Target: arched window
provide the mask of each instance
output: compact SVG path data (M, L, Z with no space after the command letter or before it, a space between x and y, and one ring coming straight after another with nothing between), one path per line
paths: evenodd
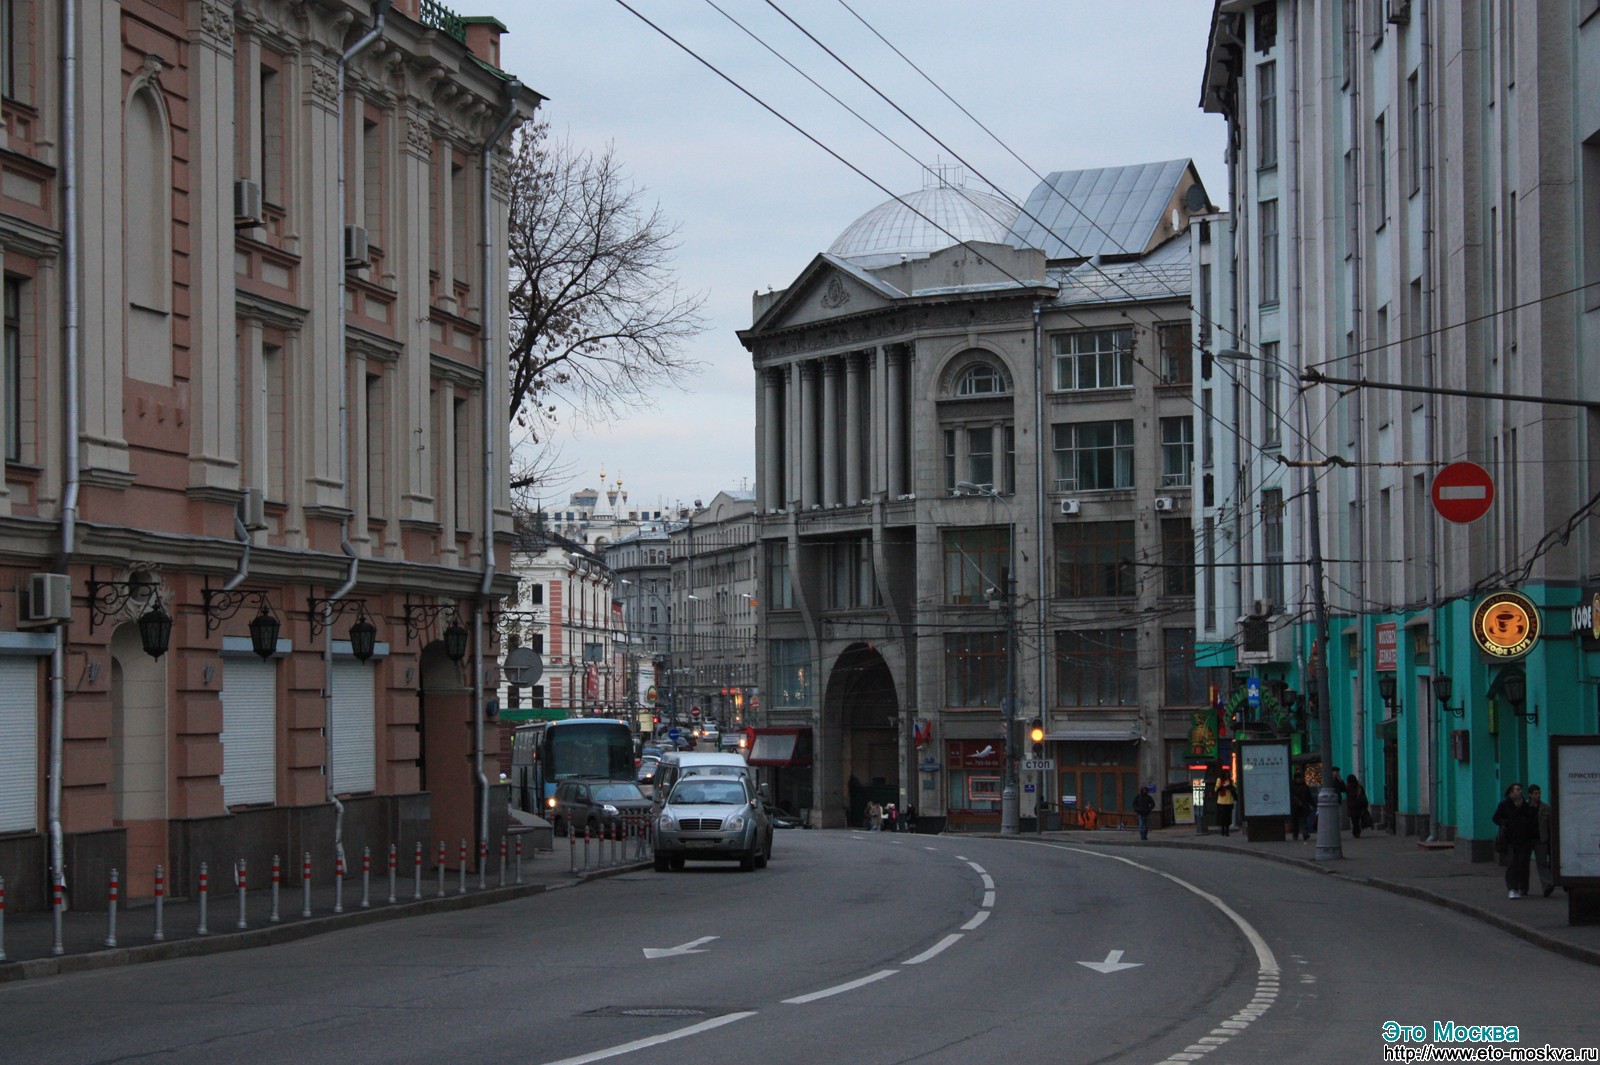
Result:
M167 385L172 383L171 296L171 161L166 117L153 80L131 92L126 109L124 132L123 208L126 314L127 372L136 379Z
M986 363L976 363L965 370L957 380L955 394L959 397L994 395L1003 394L1006 390L1004 378L993 365Z

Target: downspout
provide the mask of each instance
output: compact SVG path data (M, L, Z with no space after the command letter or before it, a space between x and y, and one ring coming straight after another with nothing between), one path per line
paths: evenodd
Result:
M337 65L336 116L338 135L336 231L338 294L338 330L336 350L339 403L340 475L348 497L350 493L350 465L348 427L349 389L348 385L346 303L347 274L343 249L343 239L346 222L345 79L348 62L372 44L382 33L390 0L372 0L373 26L341 54ZM349 538L349 514L341 522L340 547L350 559L346 581L323 600L325 740L325 795L335 812L335 848L338 859L343 860L342 827L344 807L336 796L333 778L334 752L333 704L334 688L333 629L333 604L349 593L358 580L359 558Z
M251 552L253 544L249 530L239 516L235 513L235 533L243 548L238 568L222 588L223 591L231 591L244 581L248 575Z
M1049 705L1047 694L1049 649L1042 644L1048 637L1049 572L1053 567L1047 563L1053 557L1047 550L1048 521L1043 430L1045 426L1044 385L1044 371L1042 357L1042 301L1036 300L1032 308L1033 326L1032 334L1034 375L1035 471L1037 598L1037 616L1041 645L1039 649L1038 716L1045 717L1044 709ZM1049 773L1043 773L1040 782L1040 792L1036 797L1036 805L1047 801ZM1044 820L1042 807L1036 810L1036 822L1042 830Z
M498 408L499 389L496 382L495 335L494 327L499 301L496 288L491 287L494 274L493 208L491 176L494 148L510 127L516 115L515 94L521 83L513 77L505 85L506 110L481 149L482 310L481 345L483 372L483 515L482 547L484 570L474 617L474 710L473 717L474 769L479 791L479 840L486 843L489 837L489 785L484 766L485 701L484 696L484 615L496 573L494 533L495 525L495 498L498 485L496 441L504 412ZM485 871L479 868L481 887Z
M63 0L61 9L63 61L62 80L62 174L64 307L63 352L64 421L63 430L63 490L60 569L67 573L74 553L79 489L79 388L81 375L78 271L77 160L76 148L77 112L76 0ZM69 634L67 621L56 625L50 665L50 738L47 810L52 885L65 893L62 805L65 650ZM54 926L53 955L64 954L61 907L52 904Z
M1430 388L1439 386L1438 355L1433 336L1433 309L1434 291L1432 191L1433 169L1433 134L1432 130L1430 10L1426 0L1421 0L1419 7L1420 56L1419 73L1422 173L1420 206L1422 215L1421 258L1424 273L1420 330L1425 343L1424 374L1425 384ZM1431 515L1427 525L1427 547L1431 612L1429 636L1432 649L1432 677L1442 673L1439 606L1441 590L1437 515ZM1429 714L1429 842L1436 841L1442 803L1439 787L1439 763L1443 754L1438 748L1439 708L1435 705ZM1426 456L1430 468L1434 468L1440 448L1437 406L1439 399L1430 394L1425 396Z

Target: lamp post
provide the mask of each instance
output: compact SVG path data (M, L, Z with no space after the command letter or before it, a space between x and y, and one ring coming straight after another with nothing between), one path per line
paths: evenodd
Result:
M1321 509L1317 476L1309 469L1324 466L1324 462L1313 460L1294 461L1279 456L1282 463L1305 471L1309 557L1307 561L1312 571L1313 622L1315 651L1312 662L1313 688L1319 715L1319 742L1321 761L1321 784L1318 795L1318 833L1315 857L1318 861L1342 859L1338 795L1333 785L1331 703L1328 680L1329 631L1325 587L1325 577L1320 528ZM1274 357L1254 355L1234 349L1222 349L1214 352L1214 358L1244 362L1269 362L1294 375L1295 368ZM1301 442L1309 442L1303 393L1297 396Z
M1008 522L1008 545L1007 564L1000 576L1000 596L1005 615L1005 641L1006 653L1002 707L1005 752L1002 782L1001 835L1017 835L1020 827L1020 802L1017 767L1016 692L1016 654L1017 634L1014 565L1015 518ZM998 501L1010 508L1010 504L992 486L960 480L955 488Z

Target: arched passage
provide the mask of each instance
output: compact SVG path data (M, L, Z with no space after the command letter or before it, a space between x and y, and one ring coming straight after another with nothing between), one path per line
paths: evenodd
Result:
M824 792L845 795L848 823L860 825L865 805L874 798L881 803L901 801L900 709L894 677L882 655L868 643L851 644L840 654L829 674L822 708L822 726L825 736L838 740L825 746L838 752L833 787L824 786Z
M446 655L443 642L437 640L425 647L421 656L419 706L421 725L421 787L428 792L432 838L444 841L447 868L458 867L460 840L468 840L469 870L475 862L478 832L475 811L476 786L473 753L473 692L464 669Z

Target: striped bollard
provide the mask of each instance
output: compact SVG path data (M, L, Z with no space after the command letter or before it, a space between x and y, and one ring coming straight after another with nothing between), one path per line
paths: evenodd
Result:
M6 960L6 956L4 946L4 925L5 903L4 876L0 876L0 961Z
M312 917L311 891L312 865L310 851L304 852L302 872L303 904L302 917Z
M280 921L280 895L281 869L279 856L275 853L272 860L271 879L271 910L269 916L269 922L276 923Z
M52 955L64 955L63 930L63 913L64 881L62 876L52 875L52 904L54 931L54 939L52 947Z
M569 843L569 860L570 872L575 875L578 873L577 860L577 854L573 828L569 820L566 826L568 843Z
M591 828L586 824L584 833L583 856L583 870L587 872L591 867L591 855L590 851L591 839Z
M388 857L389 890L387 902L393 905L396 901L397 849L397 844L391 844Z
M486 869L488 858L488 842L486 837L480 837L478 851L478 889L483 890L486 886Z
M507 871L508 843L507 838L503 835L501 840L500 849L499 887L504 888L507 884Z
M242 858L238 860L235 874L238 891L238 899L239 907L236 928L243 930L248 927L247 914L247 890L248 884L247 861Z
M208 890L208 870L207 863L201 862L198 886L198 903L199 923L196 934L203 935L208 935L207 918Z
M159 864L155 867L154 880L154 926L153 939L158 942L164 941L164 913L165 879L163 867Z
M370 908L370 885L371 863L370 846L363 848L363 875L362 894L360 908Z
M522 865L523 847L522 836L520 835L516 838L515 849L515 883L519 885L523 883Z
M122 886L117 881L117 872L114 868L111 872L111 878L106 887L106 946L113 947L117 945L117 902L118 888Z
M415 844L414 859L414 888L413 901L419 901L422 897L423 844L420 840Z
M437 897L444 897L446 893L445 888L445 864L446 846L442 838L439 843L437 863L438 877L438 886Z
M336 849L335 876L335 888L333 913L343 913L342 898L343 881L346 871L342 845Z
M466 882L467 878L468 844L464 837L460 842L459 853L459 883L458 894L464 895L467 890Z

